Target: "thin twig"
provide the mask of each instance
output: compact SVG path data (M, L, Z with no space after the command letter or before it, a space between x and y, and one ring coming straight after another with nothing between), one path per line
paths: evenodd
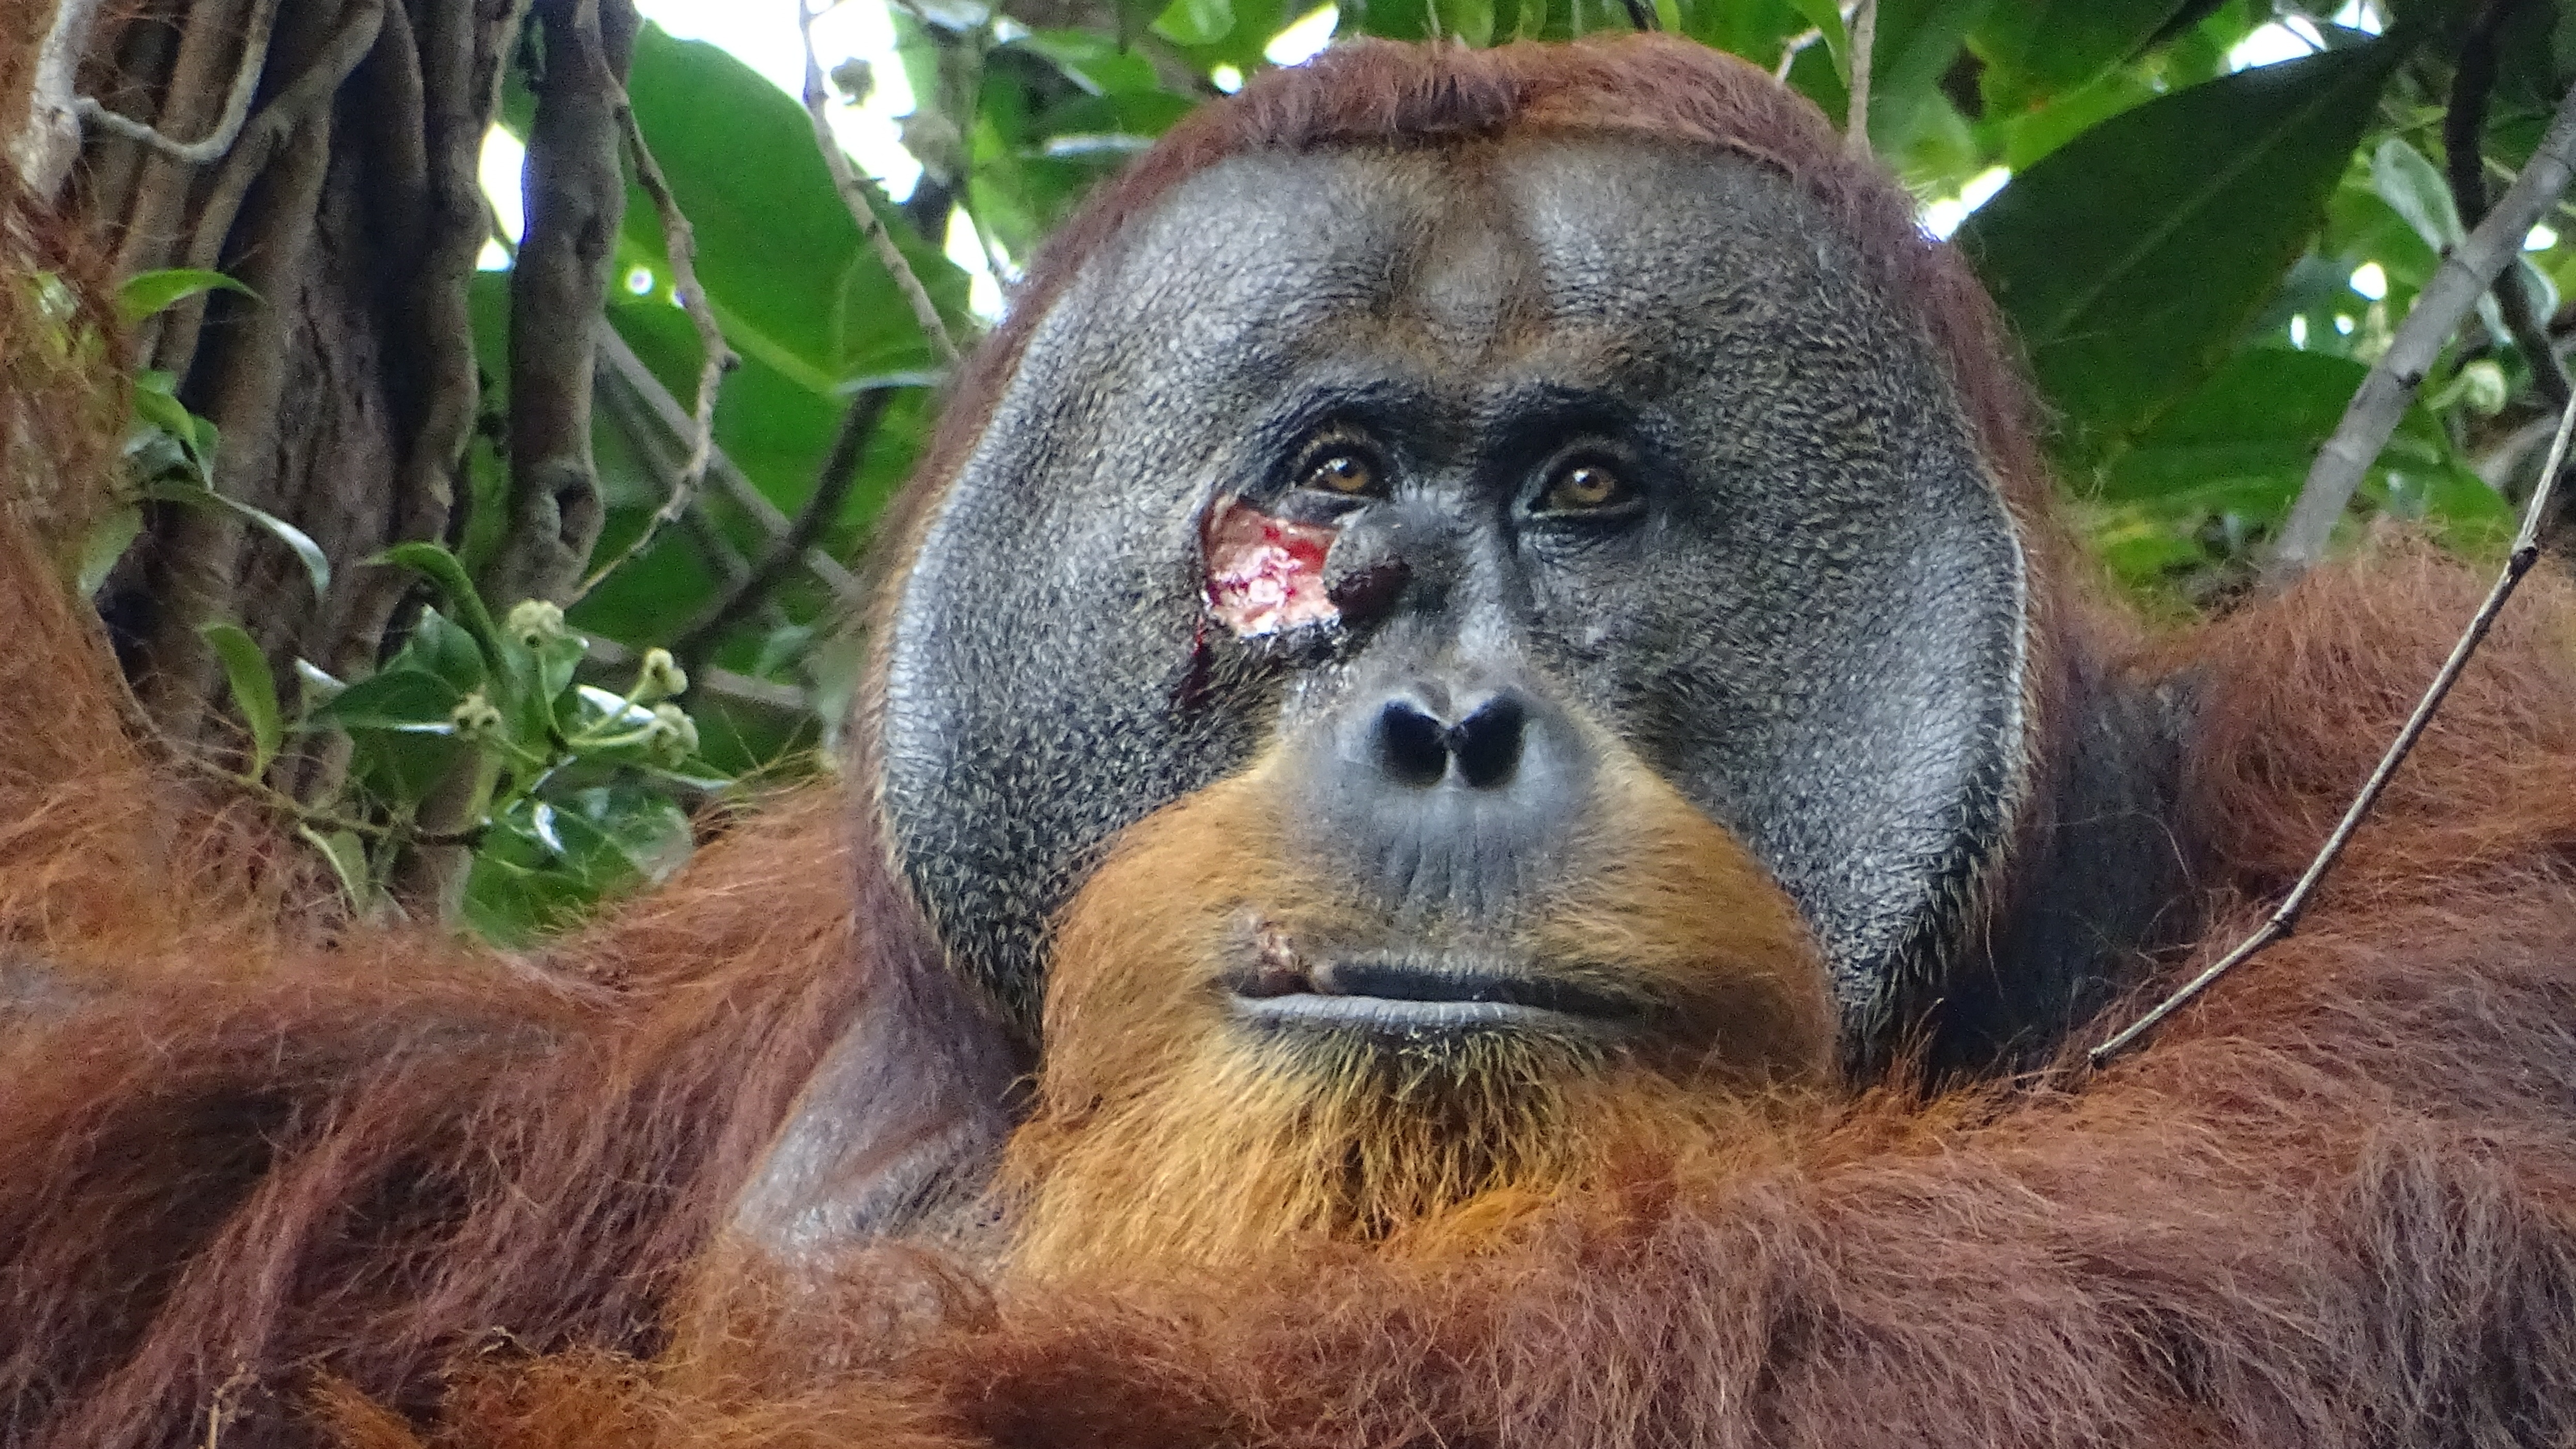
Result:
M2264 577L2265 586L2278 590L2323 557L2336 523L2449 338L2506 265L2518 257L2529 230L2576 177L2576 88L2561 103L2539 147L2488 216L2444 259L2353 398L2335 432L2320 451L2285 524Z
M844 415L813 490L785 535L775 541L766 556L709 611L685 629L671 649L684 667L695 676L725 632L760 606L835 520L857 480L865 453L892 395L890 388L871 388L854 399Z
M1623 9L1633 28L1640 32L1658 32L1663 28L1651 0L1622 0Z
M2312 862L2280 904L2253 934L2144 1015L2091 1050L2088 1060L2097 1069L2120 1054L2230 971L2275 942L2293 934L2305 906L2425 730L2512 593L2539 558L2543 526L2576 423L2576 400L2561 410L2551 447L2503 570L2419 702Z
M620 85L615 100L628 151L639 180L656 207L665 236L665 249L676 295L696 329L702 349L688 454L667 498L625 547L581 581L571 597L576 600L588 594L599 582L647 549L663 527L683 516L706 476L713 449L714 413L722 378L739 360L729 346L696 278L694 232L647 144L630 99Z
M1845 140L1847 153L1855 159L1868 159L1872 153L1868 130L1871 98L1872 67L1877 11L1877 0L1859 0L1852 14L1849 29L1849 55L1850 87Z
M803 99L819 150L850 215L885 270L891 275L943 364L954 366L961 356L934 303L869 200L865 188L829 123L829 96L811 33L815 13L808 0L796 0L799 26L804 48Z
M1774 79L1785 84L1799 55L1807 48L1824 39L1821 29L1810 28L1786 38L1782 43L1782 52L1772 71Z
M2463 225L2474 228L2488 215L2488 196L2484 173L2483 139L2490 95L2498 67L2497 34L2522 0L2485 0L2462 44L2443 124L2446 178ZM2494 290L2507 331L2523 353L2537 387L2552 407L2564 406L2571 394L2570 378L2540 318L2521 262L2510 259L2495 279Z
M137 142L184 165L203 165L223 155L235 143L245 123L265 65L278 0L257 0L243 34L241 58L218 122L208 135L195 142L179 142L149 125L113 111L92 97L78 95L72 104L81 120L115 135Z
M687 437L689 419L676 400L612 328L602 328L598 343L600 395L629 437L645 444L647 423L659 437L675 440ZM711 453L707 478L732 504L745 511L772 541L785 536L792 525L790 518L765 496L719 447ZM806 549L803 563L844 602L857 600L860 586L849 569L820 548Z

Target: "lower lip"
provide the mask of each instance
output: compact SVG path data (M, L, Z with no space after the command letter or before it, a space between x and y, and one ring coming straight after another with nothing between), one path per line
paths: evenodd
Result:
M1431 1001L1356 995L1293 993L1268 997L1236 997L1233 1005L1242 1018L1258 1024L1288 1028L1333 1029L1405 1037L1426 1037L1492 1031L1604 1035L1612 1025L1600 1019L1513 1002L1440 1000Z

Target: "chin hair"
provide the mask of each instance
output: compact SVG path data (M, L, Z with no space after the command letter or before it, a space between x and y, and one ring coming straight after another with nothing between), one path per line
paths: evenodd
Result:
M1418 1233L1470 1241L1513 1221L1526 1207L1599 1185L1625 1163L1714 1152L1752 1118L1769 1120L1798 1093L1715 1093L1648 1067L1614 1044L1534 1033L1489 1031L1391 1048L1355 1034L1253 1030L1225 1023L1183 1058L1137 1080L1115 1099L1046 1103L1012 1141L1001 1182L1015 1273L1048 1280L1154 1268L1227 1268L1321 1240L1371 1244Z

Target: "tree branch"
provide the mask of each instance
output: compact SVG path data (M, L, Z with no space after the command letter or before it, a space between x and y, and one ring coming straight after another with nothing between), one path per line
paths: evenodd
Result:
M590 431L594 338L607 330L601 314L614 242L622 223L626 193L619 161L622 72L632 29L604 25L599 0L545 0L535 9L545 47L524 180L528 226L510 275L510 406L511 523L508 545L488 568L483 587L496 609L530 598L568 601L598 538L602 517Z
M203 165L223 155L235 143L246 120L264 68L278 0L255 0L251 17L243 32L241 57L218 122L206 137L194 142L179 142L148 124L121 115L89 96L76 96L73 107L81 120L113 134L139 143L184 165Z
M664 234L666 259L673 275L674 292L697 332L702 350L687 456L667 496L639 533L615 557L593 569L572 593L575 600L587 594L611 573L646 550L662 528L686 513L707 473L713 450L714 414L722 378L740 361L727 344L694 273L694 231L645 141L630 100L621 86L614 97L625 147L640 182L655 205Z
M944 364L953 366L961 355L930 297L866 195L865 188L830 125L827 92L813 42L811 0L796 0L800 32L804 47L803 99L822 158L856 225L905 298L918 323Z
M1858 0L1849 27L1849 62L1850 80L1845 142L1848 154L1857 159L1868 159L1872 153L1869 131L1873 57L1878 0Z
M2489 100L2497 69L2497 37L2503 23L2517 8L2521 0L2486 0L2463 42L2443 123L2446 178L2463 225L2473 228L2485 220L2489 209L2484 170L2483 140ZM2571 394L2569 376L2547 332L2544 319L2540 319L2519 257L2509 260L2496 277L2494 289L2506 327L2531 370L2535 384L2553 407L2564 407Z
M77 107L76 75L97 15L99 0L58 0L52 19L35 57L30 80L29 109L11 143L12 163L26 191L41 202L50 202L62 186L79 151L81 135Z
M785 535L777 539L761 562L698 620L689 625L672 648L676 656L694 677L725 632L754 611L778 586L837 517L857 479L868 441L873 437L891 396L891 389L873 388L861 393L846 410L814 488Z
M2421 293L2384 354L2367 375L2336 430L2319 453L2286 522L2265 574L2264 585L2277 591L2324 557L2334 526L2459 323L2507 264L2519 256L2525 236L2576 176L2576 89L2561 103L2539 147L2489 215L2443 261Z
M688 436L689 416L613 328L602 328L598 344L602 398L632 437L641 441L653 434L675 442ZM787 516L759 490L719 448L711 452L707 478L725 497L751 517L772 541L784 537L793 524ZM804 564L844 602L856 601L862 591L850 570L820 548L807 548L802 557Z

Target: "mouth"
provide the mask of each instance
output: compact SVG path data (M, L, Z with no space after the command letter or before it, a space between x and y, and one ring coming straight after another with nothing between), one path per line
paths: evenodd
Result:
M1376 955L1339 956L1314 963L1302 958L1279 932L1259 931L1251 961L1221 979L1239 1019L1272 1028L1352 1031L1408 1039L1493 1031L1610 1035L1632 1026L1640 1013L1632 1001L1552 977L1526 966L1492 960Z

